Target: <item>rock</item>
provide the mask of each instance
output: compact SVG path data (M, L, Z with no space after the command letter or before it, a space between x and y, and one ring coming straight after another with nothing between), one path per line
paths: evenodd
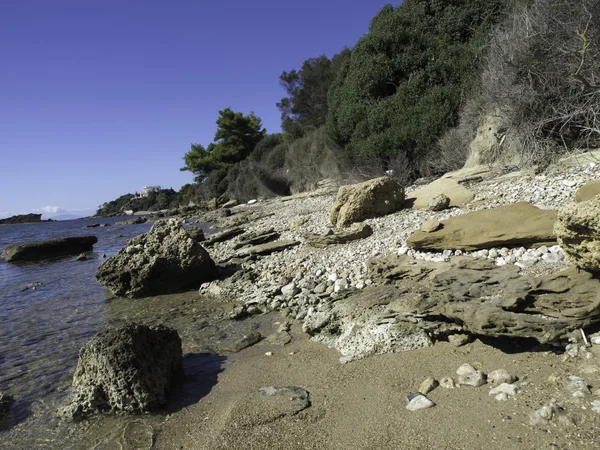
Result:
M432 391L438 386L439 386L439 382L433 378L432 377L428 377L421 383L418 390L420 393L425 395Z
M201 283L215 279L217 275L215 264L205 249L197 242L191 238L176 219L156 222L149 232L140 235L130 240L126 247L100 265L96 274L96 280L108 288L117 296L133 298L177 292L189 288L197 288ZM134 253L128 252L127 248L137 248Z
M574 265L579 268L595 274L600 274L600 196L593 197L593 199L579 203L569 205L558 212L558 219L554 230L560 246Z
M431 233L436 231L440 229L442 226L441 222L440 222L436 220L428 220L424 222L423 222L420 228L420 231L427 233Z
M221 209L219 212L219 217L224 218L230 217L232 214L230 209Z
M192 227L191 227L186 230L189 236L195 241L199 243L205 241L205 237L204 232L202 228L198 226L194 226Z
M23 215L17 215L4 219L0 219L0 225L14 224L31 223L38 223L42 222L42 214L27 214Z
M120 411L132 413L148 412L156 409L165 404L167 391L176 377L182 370L182 356L181 341L176 331L162 325L154 327L134 324L128 324L118 328L101 332L81 348L77 367L73 376L72 397L70 403L62 411L67 418L78 419L93 413Z
M0 391L0 428L7 419L10 413L11 408L15 400L12 396Z
M458 347L465 345L471 342L473 338L470 335L466 334L452 334L448 336L448 341L455 346Z
M93 245L97 243L98 239L94 236L82 236L78 237L72 237L56 239L44 241L36 241L26 242L8 245L3 251L2 256L7 262L28 261L42 260L44 259L82 253L83 252L92 251Z
M82 253L76 257L75 260L76 261L86 261L88 259L86 254L84 253Z
M415 411L428 408L435 406L435 403L425 396L419 393L412 397L406 407L406 409L411 411Z
M255 246L243 248L239 250L235 253L235 256L241 258L254 255L265 255L291 248L300 244L299 241L284 240L286 241L279 240L281 241L272 242Z
M468 386L479 387L486 384L486 377L484 373L480 370L476 370L476 371L458 376L458 384Z
M581 399L591 395L590 390L586 382L582 378L575 376L569 376L568 379L569 380L564 389L566 394L571 397Z
M505 369L498 369L488 373L487 380L490 385L494 387L498 386L502 384L511 384L517 381L517 377L508 373Z
M516 395L519 389L515 384L503 383L498 386L489 390L489 395L494 395L496 399L502 401L506 400L510 397Z
M442 194L450 198L450 202L449 206L457 206L469 203L473 200L474 196L473 192L458 183L458 180L463 176L457 173L449 173L423 187L411 192L407 196L407 204L412 204L413 209L427 209L432 199Z
M452 389L456 387L456 385L454 381L451 377L445 377L440 380L440 386L445 388L448 389Z
M317 310L313 308L309 308L306 313L302 327L303 331L311 336L316 334L321 331L324 327L330 323L332 319L332 315L330 310Z
M121 221L116 222L116 225L131 225L142 224L147 222L147 218L139 216L136 217L132 219Z
M140 421L134 421L128 423L125 427L122 434L123 442L123 449L150 450L153 445L153 428L144 422Z
M578 189L575 194L575 198L576 202L581 202L593 199L595 197L600 194L600 180L594 180L585 184Z
M428 207L429 210L438 212L446 209L450 206L451 200L449 197L444 194L439 194L431 199L429 202Z
M289 299L293 297L300 292L300 290L296 285L296 284L292 282L282 287L281 290L282 295L287 299Z
M355 222L359 222L369 217L385 215L398 211L403 208L405 199L404 190L396 181L388 177L381 177L358 184L342 186L340 187L334 204L330 213L330 220L333 225L339 228L345 227Z
M471 212L442 221L442 227L437 231L429 233L419 230L408 238L407 245L416 249L420 249L442 251L446 249L475 250L496 247L527 245L538 243L549 243L555 241L553 229L556 218L556 211L542 210L526 202L521 202L493 209Z
M545 427L549 425L551 421L556 419L562 426L573 426L574 424L572 420L566 415L564 410L561 405L557 403L555 399L551 399L548 403L530 414L530 425L536 427Z
M254 345L262 340L263 338L260 332L254 331L229 344L221 346L222 350L236 353L244 349Z
M340 230L336 232L331 231L331 233L319 235L320 234L309 233L304 236L306 244L318 248L322 248L330 245L339 244L343 244L352 241L366 238L372 235L373 231L369 225L362 223L354 223L349 228Z
M248 201L247 204L250 205L256 204L259 201L256 199L252 199Z
M276 232L272 229L254 232L252 233L248 233L240 237L240 239L232 248L237 249L244 247L258 245L273 241L280 237L280 233Z
M491 261L461 256L447 263L437 263L416 260L405 255L391 255L384 258L371 260L368 267L369 278L380 284L393 284L401 293L396 295L399 307L395 310L396 320L415 324L428 332L442 333L446 335L459 332L475 335L511 338L532 338L541 343L562 343L568 339L572 331L581 328L585 329L600 322L600 281L591 274L571 268L559 273L540 278L521 276L518 268L511 265L497 266ZM418 321L410 320L416 316Z
M213 245L214 243L227 241L241 234L245 233L244 229L238 227L234 227L217 233L212 234L204 243L204 245L209 246Z

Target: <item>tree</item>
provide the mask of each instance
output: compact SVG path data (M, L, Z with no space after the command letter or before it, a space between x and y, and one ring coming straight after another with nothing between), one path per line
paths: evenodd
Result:
M328 97L329 89L336 77L341 67L350 57L351 51L346 48L339 53L335 55L330 59L324 55L304 61L301 70L284 71L280 77L280 83L289 96L284 98L277 105L281 113L283 131L293 138L301 137L306 132L324 126L328 112Z
M252 112L246 116L239 112L233 112L229 107L219 112L219 117L216 122L217 128L214 139L206 148L200 144L191 144L191 148L184 156L185 166L179 170L194 172L197 181L202 181L213 171L220 168L225 168L245 159L254 149L258 143L266 134L266 130L262 128L262 121Z

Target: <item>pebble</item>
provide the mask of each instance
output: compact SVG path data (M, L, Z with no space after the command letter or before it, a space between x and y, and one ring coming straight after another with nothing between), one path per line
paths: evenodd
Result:
M503 383L496 387L492 388L489 392L489 396L490 395L496 396L496 399L500 400L504 400L508 399L508 397L516 395L519 390L518 386L515 384ZM499 395L503 398L498 398Z
M269 351L267 352L265 352L265 356L269 357L273 356L273 352Z
M505 369L498 369L493 371L488 374L487 380L493 387L498 386L502 384L511 384L517 381L517 377L508 373Z
M435 379L431 377L428 377L421 383L418 390L420 393L425 395L432 391L438 386L439 386L439 382Z
M479 387L486 384L486 375L482 371L475 369L472 365L465 363L458 368L456 372L458 376L458 384L468 386Z
M440 380L440 386L445 388L448 389L452 389L456 387L456 385L454 381L451 377L445 377Z
M435 406L435 403L428 398L424 395L420 393L416 394L418 395L413 395L405 409L412 411L415 411L428 408Z

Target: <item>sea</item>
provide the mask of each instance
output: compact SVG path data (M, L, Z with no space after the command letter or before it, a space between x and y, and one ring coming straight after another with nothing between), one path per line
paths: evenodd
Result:
M9 442L15 443L11 432L34 417L39 418L51 414L64 398L71 383L80 347L104 327L118 319L111 304L112 293L95 281L96 270L105 259L117 253L129 239L149 230L152 223L120 226L115 223L128 217L117 217L108 219L95 218L0 226L0 253L10 244L28 241L36 241L73 236L94 235L99 239L85 261L75 261L76 255L38 262L8 263L0 258L0 390L12 395L16 400L8 420L0 426L0 448L7 448ZM105 227L85 228L96 223L111 224ZM124 315L123 310L118 310L117 315Z

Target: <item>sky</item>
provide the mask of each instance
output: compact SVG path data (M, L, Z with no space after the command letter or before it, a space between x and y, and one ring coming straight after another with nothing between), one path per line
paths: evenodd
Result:
M280 114L275 104L286 95L278 80L283 70L299 69L306 59L324 54L330 57L345 46L352 47L368 30L370 19L387 3L398 5L400 1L370 0L305 0L296 3L279 0L101 0L1 0L0 9L0 217L29 212L42 212L45 218L64 213L90 214L101 204L151 184L178 189L184 184L193 182L193 173L179 171L191 143L208 144L213 140L219 111L228 107L246 114L253 110L269 133L280 131Z

